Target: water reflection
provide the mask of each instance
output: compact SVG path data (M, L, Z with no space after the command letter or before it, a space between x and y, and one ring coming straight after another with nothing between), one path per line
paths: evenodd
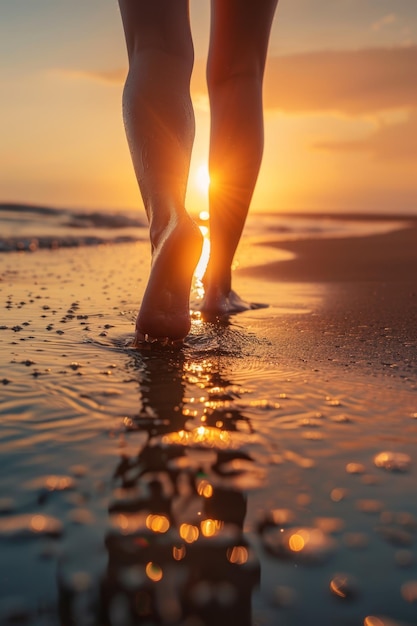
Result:
M103 623L107 624L176 623L198 626L205 624L251 624L251 595L260 578L259 563L245 537L243 529L247 506L246 497L241 488L243 478L252 472L253 460L235 441L233 433L252 433L251 421L231 404L238 394L238 388L222 376L215 359L190 360L182 353L151 353L136 356L138 370L142 372L140 412L124 421L127 429L147 433L146 441L136 455L122 457L114 472L116 488L109 509L111 528L106 537L108 565L102 588Z

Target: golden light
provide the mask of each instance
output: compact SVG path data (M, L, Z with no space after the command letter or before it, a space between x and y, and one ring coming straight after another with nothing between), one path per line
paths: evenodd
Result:
M228 448L231 444L231 437L228 431L213 427L207 427L202 425L189 431L182 430L177 432L169 433L163 437L163 442L168 444L195 445L216 448Z
M154 582L158 582L162 579L163 575L163 572L160 566L155 563L151 562L149 562L146 566L145 571L148 578Z
M197 279L201 281L203 277L209 260L210 252L210 243L208 235L209 232L207 226L199 226L200 230L203 236L203 243L201 255L199 261L195 270L194 274Z
M243 546L235 546L227 550L227 557L230 563L241 565L247 562L248 558L248 549Z
M200 525L202 534L206 537L211 537L217 535L223 527L223 522L216 520L211 519L207 519L202 521Z
M179 527L179 533L182 539L188 543L192 543L198 540L199 534L199 530L196 526L184 523Z
M156 533L163 533L167 532L170 526L169 520L166 516L160 515L155 515L149 514L146 519L146 527Z
M198 168L196 174L196 182L197 186L201 193L206 194L208 193L210 182L210 177L207 164L201 164Z
M210 216L209 212L206 210L204 210L199 213L199 219L202 221L208 221Z
M205 498L211 498L213 494L213 488L211 484L206 480L204 479L205 480L201 480L199 484L198 483L197 491L199 495Z
M194 442L200 444L210 447L228 447L230 443L230 436L228 432L214 427L208 427L201 425L192 431L193 433Z
M305 544L305 540L302 536L301 534L296 533L292 535L291 535L289 539L289 545L290 549L294 552L299 552L304 549Z

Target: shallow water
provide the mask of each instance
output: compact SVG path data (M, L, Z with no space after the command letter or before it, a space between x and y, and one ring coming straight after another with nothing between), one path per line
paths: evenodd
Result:
M0 531L1 553L0 623L51 624L168 624L345 625L385 626L417 623L416 502L415 455L417 435L417 398L412 383L321 363L314 368L291 350L283 330L287 321L310 313L321 296L317 286L287 285L285 297L258 283L243 282L244 295L254 300L267 293L271 307L233 317L227 322L204 322L195 314L192 331L182 349L134 351L126 347L133 331L136 308L144 283L136 277L144 274L148 260L144 243L77 250L72 259L67 251L37 252L33 258L16 253L2 257L0 348L2 353L0 431Z
M103 210L91 211L87 210L0 203L0 253L21 250L35 251L41 249L55 249L66 247L94 246L103 243L119 243L148 240L148 231L143 211L124 211L112 212ZM245 229L245 238L242 243L244 248L247 242L270 240L285 241L306 238L365 236L371 234L380 234L401 228L408 222L406 217L395 219L357 219L353 217L327 216L281 215L261 212L249 215Z

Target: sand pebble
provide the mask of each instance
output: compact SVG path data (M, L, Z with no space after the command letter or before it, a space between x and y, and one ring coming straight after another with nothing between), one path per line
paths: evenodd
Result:
M326 397L326 403L328 406L337 407L341 406L341 404L340 400L333 398L329 397Z
M80 363L76 362L71 362L68 367L75 371L79 369L79 368L83 366Z
M411 457L406 453L385 451L378 454L374 457L374 462L376 467L384 469L388 471L397 472L405 472L409 471L411 463Z

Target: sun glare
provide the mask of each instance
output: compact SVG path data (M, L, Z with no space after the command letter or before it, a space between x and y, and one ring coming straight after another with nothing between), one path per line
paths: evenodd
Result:
M210 177L207 164L201 164L198 168L196 174L196 180L197 186L201 193L207 194L210 183Z

